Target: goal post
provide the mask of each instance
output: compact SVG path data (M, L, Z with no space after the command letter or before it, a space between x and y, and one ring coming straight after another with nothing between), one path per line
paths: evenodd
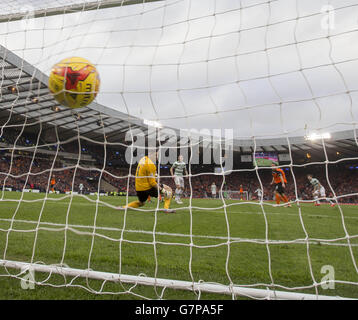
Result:
M236 200L243 200L248 201L250 200L249 197L248 191L244 190L245 191L241 192L238 190L226 190L228 191L223 191L224 195L227 199Z
M144 4L153 2L164 1L164 0L103 0L99 1L85 1L87 2L73 1L72 5L70 0L69 4L64 6L58 5L53 0L51 8L51 2L49 3L50 7L46 7L39 9L33 7L30 1L29 5L25 5L20 8L20 12L10 12L6 14L0 14L0 23L25 19L44 18L42 17L56 16L71 13L96 10L124 6L140 4Z
M358 203L357 181L358 157L356 87L357 51L352 49L358 30L352 15L358 5L346 3L335 6L321 6L309 1L266 0L257 2L229 0L106 0L23 1L25 5L18 9L12 0L3 0L0 22L0 281L10 278L20 280L30 271L47 274L44 280L30 279L36 286L83 288L93 294L130 295L149 299L149 290L136 287L152 287L154 299L166 299L166 289L183 290L185 297L201 298L203 293L257 299L357 299L357 262L358 232L354 205ZM85 68L95 67L102 81L94 102L83 108L71 109L59 103L50 92L48 82L54 65L68 57L81 57L91 62ZM157 169L145 177L150 185L170 186L173 192L138 188L139 170L146 160ZM84 74L67 66L54 71L65 74L66 82L60 93L68 93ZM321 185L320 196L314 199L313 186ZM172 169L179 170L180 179L174 182ZM104 289L108 283L120 286L108 291ZM129 289L121 288L121 283L134 285ZM93 288L87 280L96 280ZM246 191L236 190L242 184ZM176 193L177 203L171 196Z
M165 279L153 278L142 276L134 276L122 274L101 272L90 270L85 270L56 266L52 266L0 260L0 266L22 270L22 273L32 270L38 272L53 274L58 274L65 277L80 277L88 279L115 282L120 282L138 285L151 286L155 286L180 290L185 290L210 293L216 293L226 295L236 295L250 298L254 297L258 299L293 300L351 300L347 298L317 295L311 294L299 294L285 291L281 291L266 289L262 289L248 288L236 286L230 287L219 284L203 283L184 281Z

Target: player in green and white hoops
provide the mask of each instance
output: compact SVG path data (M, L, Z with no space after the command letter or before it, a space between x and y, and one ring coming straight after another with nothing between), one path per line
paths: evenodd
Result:
M175 196L175 200L178 204L182 204L182 202L180 199L181 195L184 191L184 175L187 176L188 174L186 167L186 165L183 160L183 156L179 154L178 161L175 161L170 169L171 176L174 178L175 186L176 184Z
M325 188L320 184L319 180L315 178L310 174L308 174L307 177L309 181L313 187L313 194L315 202L315 206L319 206L320 204L318 197L325 198L322 200L326 200L329 201L329 202L332 207L336 205L330 200L326 198Z

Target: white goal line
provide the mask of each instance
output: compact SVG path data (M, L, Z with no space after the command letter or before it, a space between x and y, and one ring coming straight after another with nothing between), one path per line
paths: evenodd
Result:
M21 223L28 224L43 225L55 227L60 227L60 229L53 229L41 227L39 229L56 232L65 230L66 229L72 231L77 234L86 235L93 235L93 232L82 232L75 229L93 229L107 231L123 232L142 234L160 236L192 238L214 240L221 240L226 241L225 246L229 240L231 244L237 243L244 243L267 244L271 245L294 244L310 244L334 246L354 246L352 247L358 246L358 244L336 243L340 241L346 241L346 238L326 239L313 239L307 240L303 239L285 240L276 240L254 239L235 237L230 237L202 235L175 233L171 233L156 231L126 229L110 227L90 226L83 225L65 224L28 220L6 219L0 218L0 221ZM35 232L37 229L19 230L11 229L15 232ZM120 241L119 239L113 239L109 237L96 233L94 234L112 241ZM128 242L137 243L143 243L143 241L132 241L128 240ZM350 237L350 239L358 238L358 234ZM159 241L156 243L167 244L172 244ZM193 245L196 247L203 247L199 245ZM0 228L0 231L8 231ZM121 240L127 242L126 238Z
M28 200L26 199L0 199L0 202L10 202L17 203L21 202L26 203L38 203L42 202L47 201L48 204L64 205L68 206L68 202L60 202L66 200L70 200L73 198L82 198L88 201L90 203L76 203L76 206L91 206L95 205L99 207L105 207L113 209L118 210L124 211L125 209L106 202L99 199L92 199L82 194L70 194L60 197L56 198L48 197ZM249 201L241 202L230 203L215 207L207 207L189 206L177 207L176 209L177 211L182 210L203 211L209 211L222 210L226 208L236 207L248 204L258 206L264 205L265 206L274 208L279 207L284 208L284 204L277 206L269 202ZM138 212L152 212L161 211L156 208L143 209L141 208L128 208L127 210L137 211ZM253 212L249 211L230 211L230 213L239 214L263 214L262 211ZM266 215L274 214L281 215L289 215L296 216L297 214L281 211L283 212L265 212ZM332 215L316 214L304 213L305 216L316 217L323 217L332 218ZM345 216L344 219L358 219L358 216ZM300 202L307 204L312 202L315 200L300 200ZM351 195L358 195L358 193L354 193L356 194ZM295 201L290 202L295 204ZM124 195L122 198L126 198ZM205 199L204 197L199 199ZM217 198L218 201L221 198ZM321 200L326 198L320 198Z

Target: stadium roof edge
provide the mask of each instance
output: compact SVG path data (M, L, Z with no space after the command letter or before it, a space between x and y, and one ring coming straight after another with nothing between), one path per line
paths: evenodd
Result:
M300 146L305 145L308 150L310 146L318 145L321 141L308 141L302 136L290 137L284 138L282 134L279 138L261 138L261 137L241 139L233 138L232 140L233 150L242 152L245 147L251 152L256 151L260 152L271 148L279 147L286 152L290 151L289 145L293 146L297 145ZM134 128L141 129L149 135L148 126L144 124L144 120L105 106L99 103L93 102L87 107L77 111L80 115L86 113L90 117L90 111L101 114L105 116L112 121L108 126L112 130L107 133L111 135L117 132L122 133ZM5 61L13 66L27 75L27 82L30 83L36 79L39 82L46 88L48 88L48 76L38 69L11 51L0 45L0 63ZM357 129L335 132L331 133L330 143L340 140L355 140L351 141L346 150L358 153L357 134ZM38 108L26 110L31 113L35 111L41 113L36 117L49 117L48 121L51 122L53 117L51 112L47 113L42 112L58 104L49 93L47 99L42 101L47 102L47 106L42 106ZM56 122L58 126L71 123L70 119L73 115L71 109L65 108L58 113L62 116L53 121L61 120L63 122ZM83 129L86 134L95 134L100 135L100 127L93 129L94 117L87 122L84 122ZM183 131L175 128L165 127L161 130L173 130L179 139ZM5 103L13 105L15 103L7 103L5 99L4 101L0 101L0 111L5 110L10 108L2 108ZM76 129L67 126L64 130L67 132ZM16 101L15 107L21 107L20 101ZM15 84L21 78L16 81L16 77L12 80ZM190 132L191 136L194 137L195 133ZM21 103L26 106L28 102ZM209 139L212 137L206 136L205 138ZM41 106L41 98L39 104ZM21 115L21 111L17 114ZM116 125L121 123L121 126ZM42 98L42 96L37 97Z

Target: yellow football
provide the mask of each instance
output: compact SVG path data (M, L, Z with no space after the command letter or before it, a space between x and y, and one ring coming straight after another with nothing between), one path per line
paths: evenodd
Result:
M96 98L100 85L100 78L96 68L90 61L80 57L70 57L72 58L67 58L54 65L49 76L49 89L50 91L58 102L63 105L70 108L80 108L88 105Z

